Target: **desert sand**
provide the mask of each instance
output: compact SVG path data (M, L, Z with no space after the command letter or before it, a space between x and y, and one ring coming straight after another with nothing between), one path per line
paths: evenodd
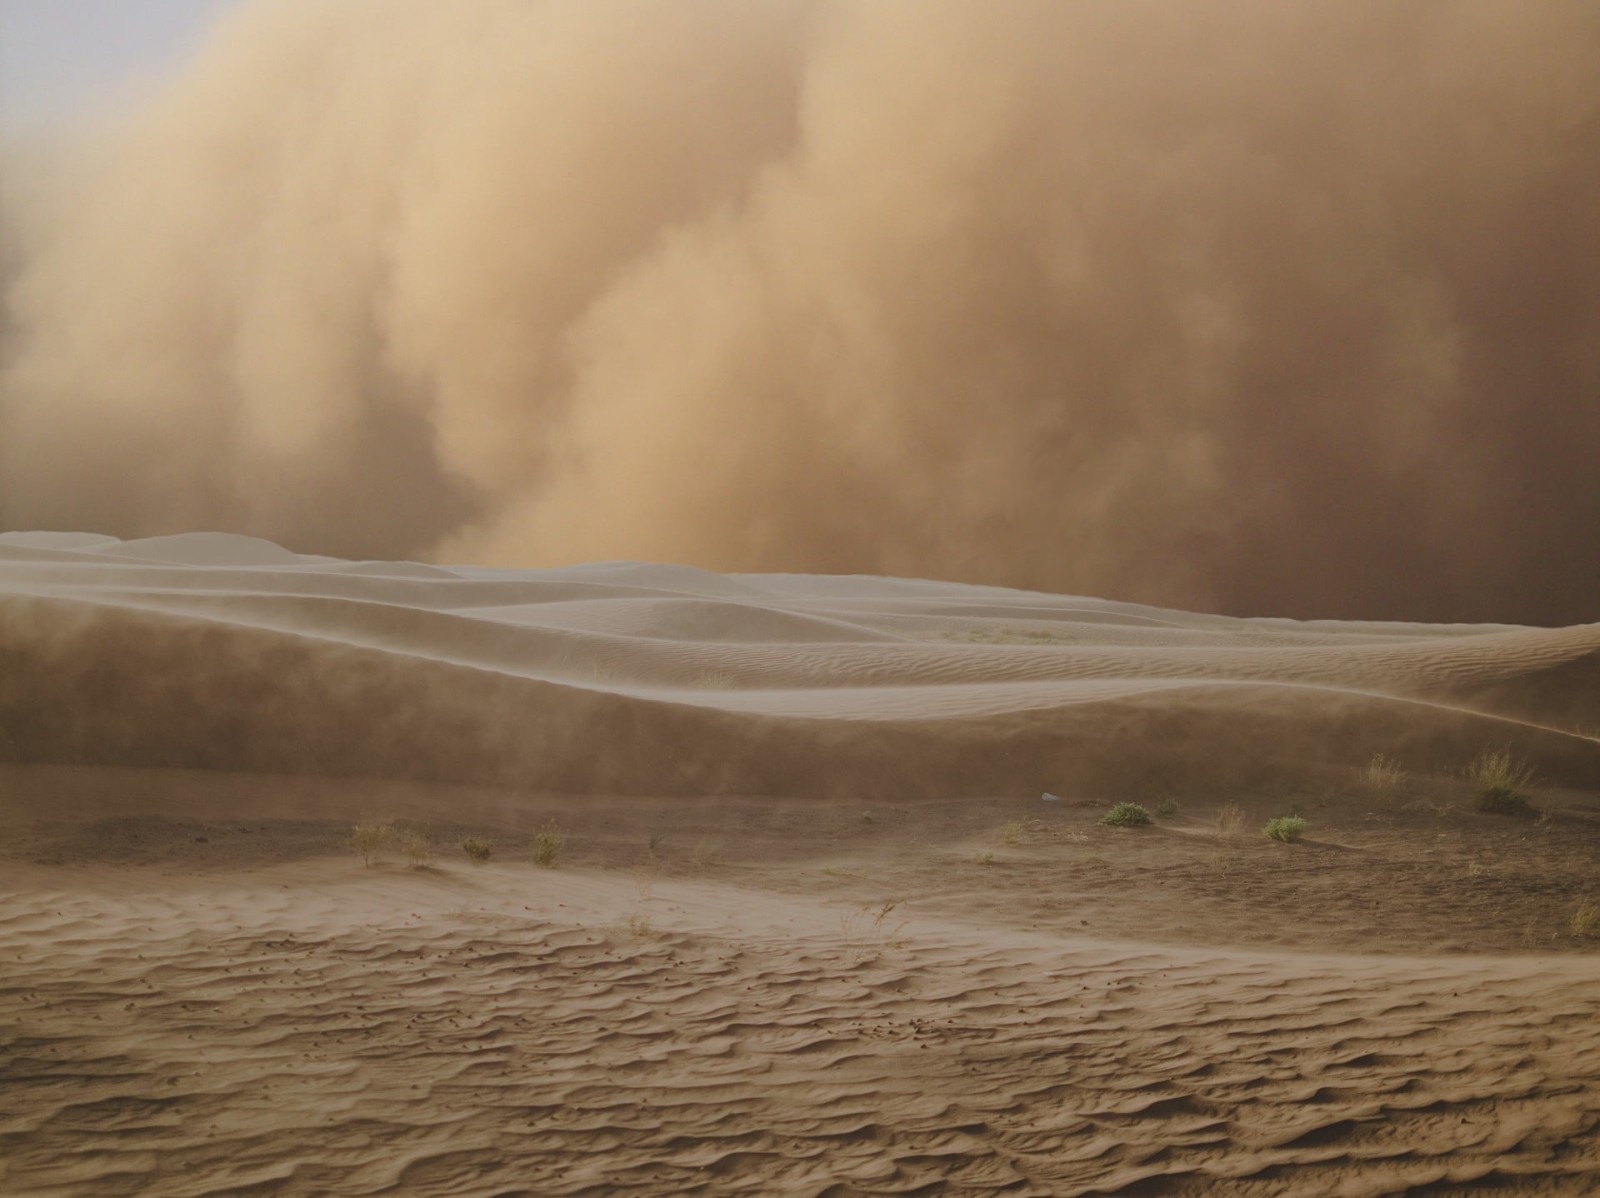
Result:
M1577 1195L1600 1193L1600 938L1600 694L1600 629L1241 620L1009 589L869 577L732 575L634 562L524 571L303 557L269 542L211 533L126 541L90 535L10 533L0 538L0 1187L6 1195L532 1194ZM1536 771L1510 812L1480 811L1471 763L1498 750ZM1294 844L1262 836L1265 821L1296 813L1307 822ZM1118 801L1157 813L1148 827L1100 822ZM369 864L351 845L358 824L390 828ZM469 835L493 843L482 865L461 851Z

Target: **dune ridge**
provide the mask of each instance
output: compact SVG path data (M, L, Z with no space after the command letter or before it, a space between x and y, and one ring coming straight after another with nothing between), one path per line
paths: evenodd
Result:
M1024 794L1065 784L1128 792L1185 776L1198 783L1302 779L1385 751L1437 770L1460 765L1489 741L1538 758L1550 782L1584 786L1600 769L1600 628L1349 625L1211 617L1073 597L905 580L731 576L635 562L529 571L467 571L302 558L257 539L210 534L126 542L9 534L0 540L1 755L8 760L396 776L447 782L527 785L576 793L834 795L875 791L893 795Z

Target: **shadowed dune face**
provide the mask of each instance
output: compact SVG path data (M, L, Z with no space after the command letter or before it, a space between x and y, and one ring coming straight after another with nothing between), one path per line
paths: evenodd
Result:
M78 538L0 537L0 760L423 779L579 795L1026 796L1056 788L1140 798L1159 792L1205 794L1242 786L1343 785L1378 752L1424 774L1454 778L1484 748L1505 746L1534 761L1544 782L1589 790L1600 773L1600 627L1545 629L1236 620L1035 593L884 579L725 576L665 567L452 572L298 557L267 543L223 535L99 543Z
M324 552L536 564L627 555L730 569L852 570L982 580L1234 613L1569 623L1595 618L1600 561L1572 550L1600 524L1600 300L1600 11L1584 0L1443 4L1235 1L1202 5L734 2L547 4L504 0L249 0L188 69L107 129L4 174L5 363L0 378L0 525L106 529L124 536L221 526Z

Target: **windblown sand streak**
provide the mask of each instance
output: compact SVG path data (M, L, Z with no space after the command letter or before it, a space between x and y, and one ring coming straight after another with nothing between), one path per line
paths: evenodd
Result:
M1229 620L993 589L843 578L807 580L628 567L450 573L307 561L249 541L176 538L75 550L5 547L0 704L9 759L417 777L450 782L513 783L569 792L957 795L1037 792L1048 778L1106 789L1303 778L1329 766L1355 767L1380 750L1441 769L1494 740L1538 757L1551 782L1587 783L1600 760L1600 631L1324 624ZM213 565L155 560L210 550ZM262 553L275 564L229 565Z

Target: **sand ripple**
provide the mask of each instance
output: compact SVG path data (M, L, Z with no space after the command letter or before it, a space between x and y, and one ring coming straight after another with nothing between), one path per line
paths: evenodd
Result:
M1015 936L978 938L952 924L907 924L892 942L791 905L784 935L734 916L749 900L700 890L660 893L644 933L602 922L629 902L603 880L521 883L523 902L507 902L477 874L472 889L361 878L305 893L303 876L267 889L136 897L73 893L6 895L0 909L7 960L0 988L0 1185L11 1194L768 1193L1264 1194L1589 1193L1600 1180L1600 1002L1593 965L1580 961L1371 960L1146 949ZM707 928L696 909L721 910L721 927Z

